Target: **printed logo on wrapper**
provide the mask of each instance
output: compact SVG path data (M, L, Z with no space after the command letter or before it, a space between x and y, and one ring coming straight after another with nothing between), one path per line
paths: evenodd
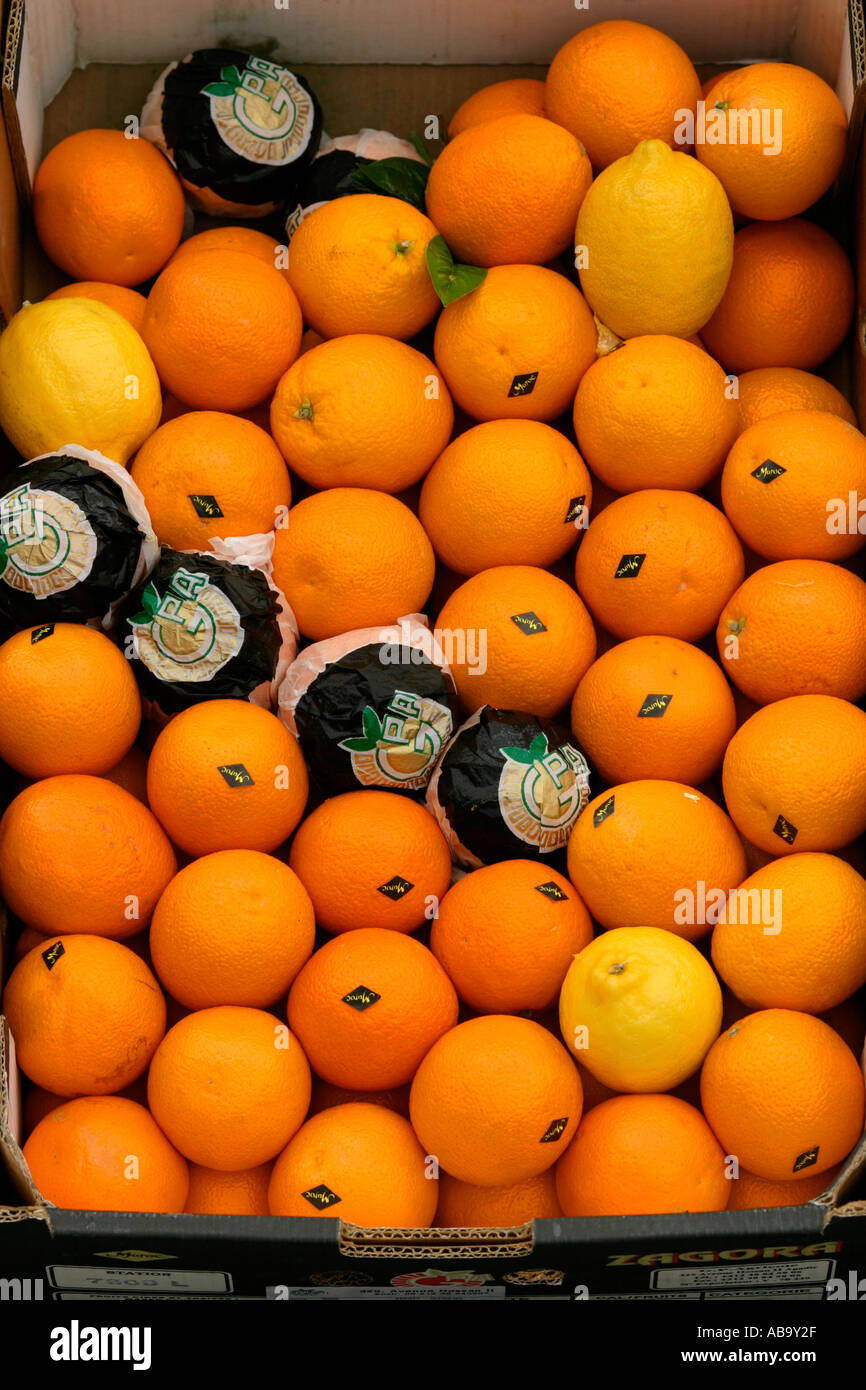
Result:
M164 594L160 595L154 583L148 583L142 594L142 611L129 620L135 633L137 653L142 661L157 678L166 681L207 682L240 651L244 638L240 616L226 595L209 583L207 574L187 570L181 567L173 574Z
M287 164L295 160L308 144L314 116L312 98L288 69L250 54L243 69L232 64L221 67L219 80L208 84L201 92L210 99L211 118L224 143L242 158L258 164L271 165Z
M363 709L360 736L343 740L337 746L349 753L356 778L364 786L423 788L429 779L429 774L453 728L452 712L438 701L396 689L382 717L369 705Z
M97 538L90 523L81 508L68 498L49 490L33 489L26 483L0 499L0 578L11 587L40 598L61 593L74 587L90 574L97 551Z
M575 820L589 798L589 769L581 753L568 743L551 748L543 731L533 739L528 749L517 747L505 747L500 750L505 762L500 775L498 794L500 812L507 826L516 837L543 853L553 853L565 845Z

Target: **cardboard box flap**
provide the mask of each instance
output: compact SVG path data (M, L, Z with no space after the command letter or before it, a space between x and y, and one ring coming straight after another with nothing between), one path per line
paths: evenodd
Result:
M21 1219L22 1214L47 1217L44 1203L32 1180L17 1140L20 1129L20 1117L17 1097L18 1079L12 1036L5 1018L0 1014L0 1204L0 1222Z
M345 88L357 94L368 83L388 86L388 64L442 68L482 65L482 74L464 94L487 82L535 68L541 77L555 51L580 29L604 19L623 17L653 24L679 41L696 63L730 64L766 59L806 62L838 90L849 111L864 75L852 69L851 51L859 54L864 0L730 0L715 13L709 31L704 13L677 0L608 0L589 9L585 0L566 6L559 0L536 0L529 17L523 0L497 0L494 26L485 7L454 6L453 0L431 0L423 6L408 7L400 0L275 0L272 7L240 8L230 21L224 19L226 8L215 0L153 0L146 6L117 8L114 0L10 0L4 55L4 111L20 194L26 201L42 148L42 113L76 68L95 64L164 65L198 46L240 46L280 57L302 69L313 80L312 67L335 64L345 68ZM431 92L422 114L453 111L445 76ZM376 65L359 83L358 65ZM114 78L118 99L126 88L122 78ZM116 123L139 109L125 105ZM359 117L350 127L376 123Z
M678 41L696 61L734 62L750 56L806 61L830 82L835 82L846 16L846 0L729 0L714 9L710 25L702 6L684 5L678 0L575 0L570 4L538 0L528 9L524 0L496 0L494 23L486 6L455 5L452 0L429 0L423 5L406 5L403 0L273 0L272 5L238 6L229 20L222 0L151 0L148 5L118 6L115 0L27 0L28 25L33 27L43 80L43 101L50 101L73 67L99 62L166 63L195 47L256 45L301 63L547 64L558 47L579 30L603 19L623 18L654 25Z

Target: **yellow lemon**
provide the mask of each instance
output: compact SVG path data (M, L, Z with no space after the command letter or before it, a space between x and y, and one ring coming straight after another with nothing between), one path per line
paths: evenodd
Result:
M695 1073L721 1030L723 994L711 966L692 944L662 928L638 927L610 930L596 938L575 957L563 983L560 996L560 1028L566 1044L597 1080L617 1092L648 1093L668 1091Z
M65 298L24 305L0 337L0 426L26 460L73 443L99 452L124 465L132 454L158 426L163 405L157 372L141 337L122 315L102 303L82 298Z
M582 292L600 321L623 339L645 334L693 335L708 321L723 296L731 270L733 251L733 219L723 184L692 156L673 151L663 140L642 140L630 154L619 159L602 171L588 190L578 214L575 239Z

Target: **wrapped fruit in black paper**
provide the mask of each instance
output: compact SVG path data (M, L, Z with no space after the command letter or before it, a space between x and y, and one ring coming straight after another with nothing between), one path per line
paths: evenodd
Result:
M332 138L323 136L316 155L299 179L296 205L289 208L286 224L286 236L289 241L303 218L322 204L341 197L362 193L376 193L403 198L424 210L428 165L412 143L386 131L364 128L354 134ZM378 170L370 166L381 166Z
M167 154L195 205L209 215L254 218L266 216L294 197L300 176L315 155L321 134L321 109L306 80L282 65L240 50L203 48L168 66L159 76L144 105L139 132Z
M279 691L279 715L298 738L312 777L328 797L366 787L422 795L434 766L453 729L456 691L443 652L421 615L411 615L392 627L357 630L311 645L297 657Z
M526 713L499 710L485 704L460 726L441 756L428 787L427 804L447 838L456 862L469 869L511 858L536 858L557 868L565 865L565 848L574 823L590 796L590 769L585 756L571 743L569 734L549 720Z
M0 612L18 628L56 621L87 623L111 627L116 605L146 577L156 560L159 549L142 495L125 468L96 452L67 444L59 452L38 457L9 472L0 484Z
M278 688L297 651L297 626L285 599L269 578L269 561L273 538L263 536L234 541L213 540L211 552L177 552L164 547L149 581L135 590L122 609L120 635L142 695L146 716L160 723L194 704L213 699L242 699L274 710Z

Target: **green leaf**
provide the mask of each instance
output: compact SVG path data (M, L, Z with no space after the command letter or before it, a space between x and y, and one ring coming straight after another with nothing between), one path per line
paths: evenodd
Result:
M425 194L429 169L414 160L403 157L391 157L357 167L350 176L350 181L357 187L395 197L407 202L425 212Z
M418 135L414 133L410 136L410 141L416 150L421 156L426 164L431 168L434 161L431 155L426 141Z
M142 602L143 608L147 614L151 617L155 614L159 604L159 595L155 587L152 583L148 583L142 593Z
M377 745L377 741L359 737L360 738L351 738L341 741L338 745L339 748L352 752L362 752L373 751Z
M527 750L519 747L504 747L499 750L503 756L509 760L525 765L531 765L534 760L531 754L531 750Z
M202 94L212 97L226 97L233 96L235 92L235 87L226 83L216 82L207 85L202 91Z
M362 716L362 724L365 737L369 740L377 741L381 737L382 729L380 722L375 712L370 706L364 708Z
M478 287L486 279L487 269L456 263L443 237L439 235L431 240L427 247L426 258L428 270L434 287L442 303L445 307Z
M140 626L145 627L150 625L153 616L145 612L140 612L129 619L130 625L135 627Z
M529 756L532 761L542 758L547 755L549 748L548 740L545 733L541 732L532 739L529 750Z
M242 83L242 75L238 68L234 65L230 65L221 68L220 75L221 81L230 84L234 88L240 87Z

